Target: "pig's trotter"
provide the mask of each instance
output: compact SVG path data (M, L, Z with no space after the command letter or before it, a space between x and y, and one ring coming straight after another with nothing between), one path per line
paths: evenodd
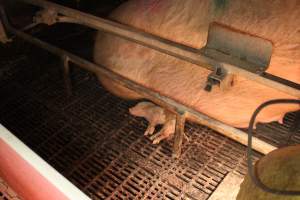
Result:
M161 140L168 139L172 138L175 132L175 130L176 116L172 113L163 108L156 105L150 102L141 102L129 109L130 114L136 116L145 118L148 122L149 123L147 128L145 132L144 133L145 136L150 135L150 140L152 140L154 144L158 144ZM153 135L155 128L158 124L163 124L163 128L157 133ZM188 141L188 139L185 135L185 139L187 139Z
M157 144L161 141L165 139L171 139L173 136L175 132L175 126L176 120L174 119L171 120L166 122L161 130L157 133L151 136L150 135L150 140L154 141L153 142L153 144Z
M152 135L154 133L156 124L149 123L149 124L145 132L144 133L145 137L147 135Z
M147 120L149 124L145 132L144 133L145 137L147 135L151 135L154 133L156 125L163 124L166 122L166 117L165 110L162 108L150 102L141 102L129 109L130 114L132 114L132 115L145 118Z

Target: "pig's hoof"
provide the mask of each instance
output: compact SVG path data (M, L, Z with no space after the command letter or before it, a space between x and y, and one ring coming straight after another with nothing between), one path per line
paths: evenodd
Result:
M175 133L167 133L160 131L158 133L154 134L151 136L150 135L150 140L152 140L152 143L155 144L159 144L162 140L166 139L168 140L172 138L174 134Z
M151 143L156 144L157 144L161 141L165 139L169 140L170 139L174 136L175 128L175 122L177 121L173 120L169 120L171 121L166 122L163 127L158 133L154 134L151 137L150 135L150 140L154 141Z
M155 130L155 126L151 125L149 125L144 133L145 136L150 135L152 135L153 134Z
M156 144L160 143L160 141L165 139L167 140L171 139L174 135L174 132L170 134L171 133L161 133L161 131L157 133L151 136L150 135L150 140L154 141L151 143ZM190 138L184 133L184 140L187 140L185 141L190 142Z

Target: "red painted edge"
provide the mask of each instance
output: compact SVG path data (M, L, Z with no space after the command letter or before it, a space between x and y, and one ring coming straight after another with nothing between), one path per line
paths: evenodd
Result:
M2 139L0 139L0 175L8 184L22 199L27 200L67 200L68 198L35 169L35 168L26 161L13 149Z

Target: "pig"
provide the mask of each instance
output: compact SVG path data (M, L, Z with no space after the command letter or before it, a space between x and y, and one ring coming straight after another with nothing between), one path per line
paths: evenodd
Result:
M165 109L162 108L150 102L141 102L134 106L135 107L129 109L130 114L135 115L133 116L144 117L149 123L148 127L146 130L144 134L146 136L151 134L150 139L153 140L153 144L158 144L161 140L166 139L170 139L174 133L175 131L176 119L175 115ZM162 129L157 133L153 135L156 126L162 124L164 125Z
M209 24L216 23L272 41L273 46L273 52L267 72L300 84L300 1L296 0L242 0L142 0L130 0L113 11L109 17L112 20L187 46L199 49L205 46L207 39ZM204 90L206 83L207 77L211 71L196 65L165 54L152 49L115 36L99 32L95 38L94 61L127 78L143 86L159 93L222 122L235 127L247 127L253 111L262 103L271 99L284 98L298 98L247 79L241 76L235 76L232 87L225 91L215 86L211 93ZM154 126L161 123L167 126L152 140L156 143L171 137L175 129L175 116L166 118L166 111L158 106L144 103L130 109L130 113L134 115L144 117L150 122L145 134L150 136L154 131ZM298 110L299 106L290 104L270 106L262 111L257 118L257 122L281 121L285 113ZM122 98L134 100L146 98L141 95L122 86L98 73L97 77L104 87L112 93Z

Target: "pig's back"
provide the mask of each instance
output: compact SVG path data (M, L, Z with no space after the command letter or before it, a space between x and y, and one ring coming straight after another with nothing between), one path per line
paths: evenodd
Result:
M209 1L191 0L187 1L175 0L160 0L141 1L133 0L123 5L112 14L111 18L125 24L130 25L159 36L199 49L205 45L207 37L208 27L211 22L215 21L269 40L274 44L274 50L270 66L268 70L269 72L296 82L300 84L300 23L298 19L300 15L300 8L299 1L287 1L283 0L277 1L268 0L264 1L240 1L234 0L230 1L222 0ZM293 98L288 95L247 80L242 77L238 77L233 88L226 92L221 92L217 87L210 94L203 90L209 71L205 69L130 42L110 36L98 35L95 56L96 61L137 82L222 121L232 125L243 126L247 124L254 109L261 103L267 100L277 98ZM275 120L284 112L297 109L293 106L282 106L281 109L271 109L260 117L261 121ZM119 90L122 94L128 92Z

